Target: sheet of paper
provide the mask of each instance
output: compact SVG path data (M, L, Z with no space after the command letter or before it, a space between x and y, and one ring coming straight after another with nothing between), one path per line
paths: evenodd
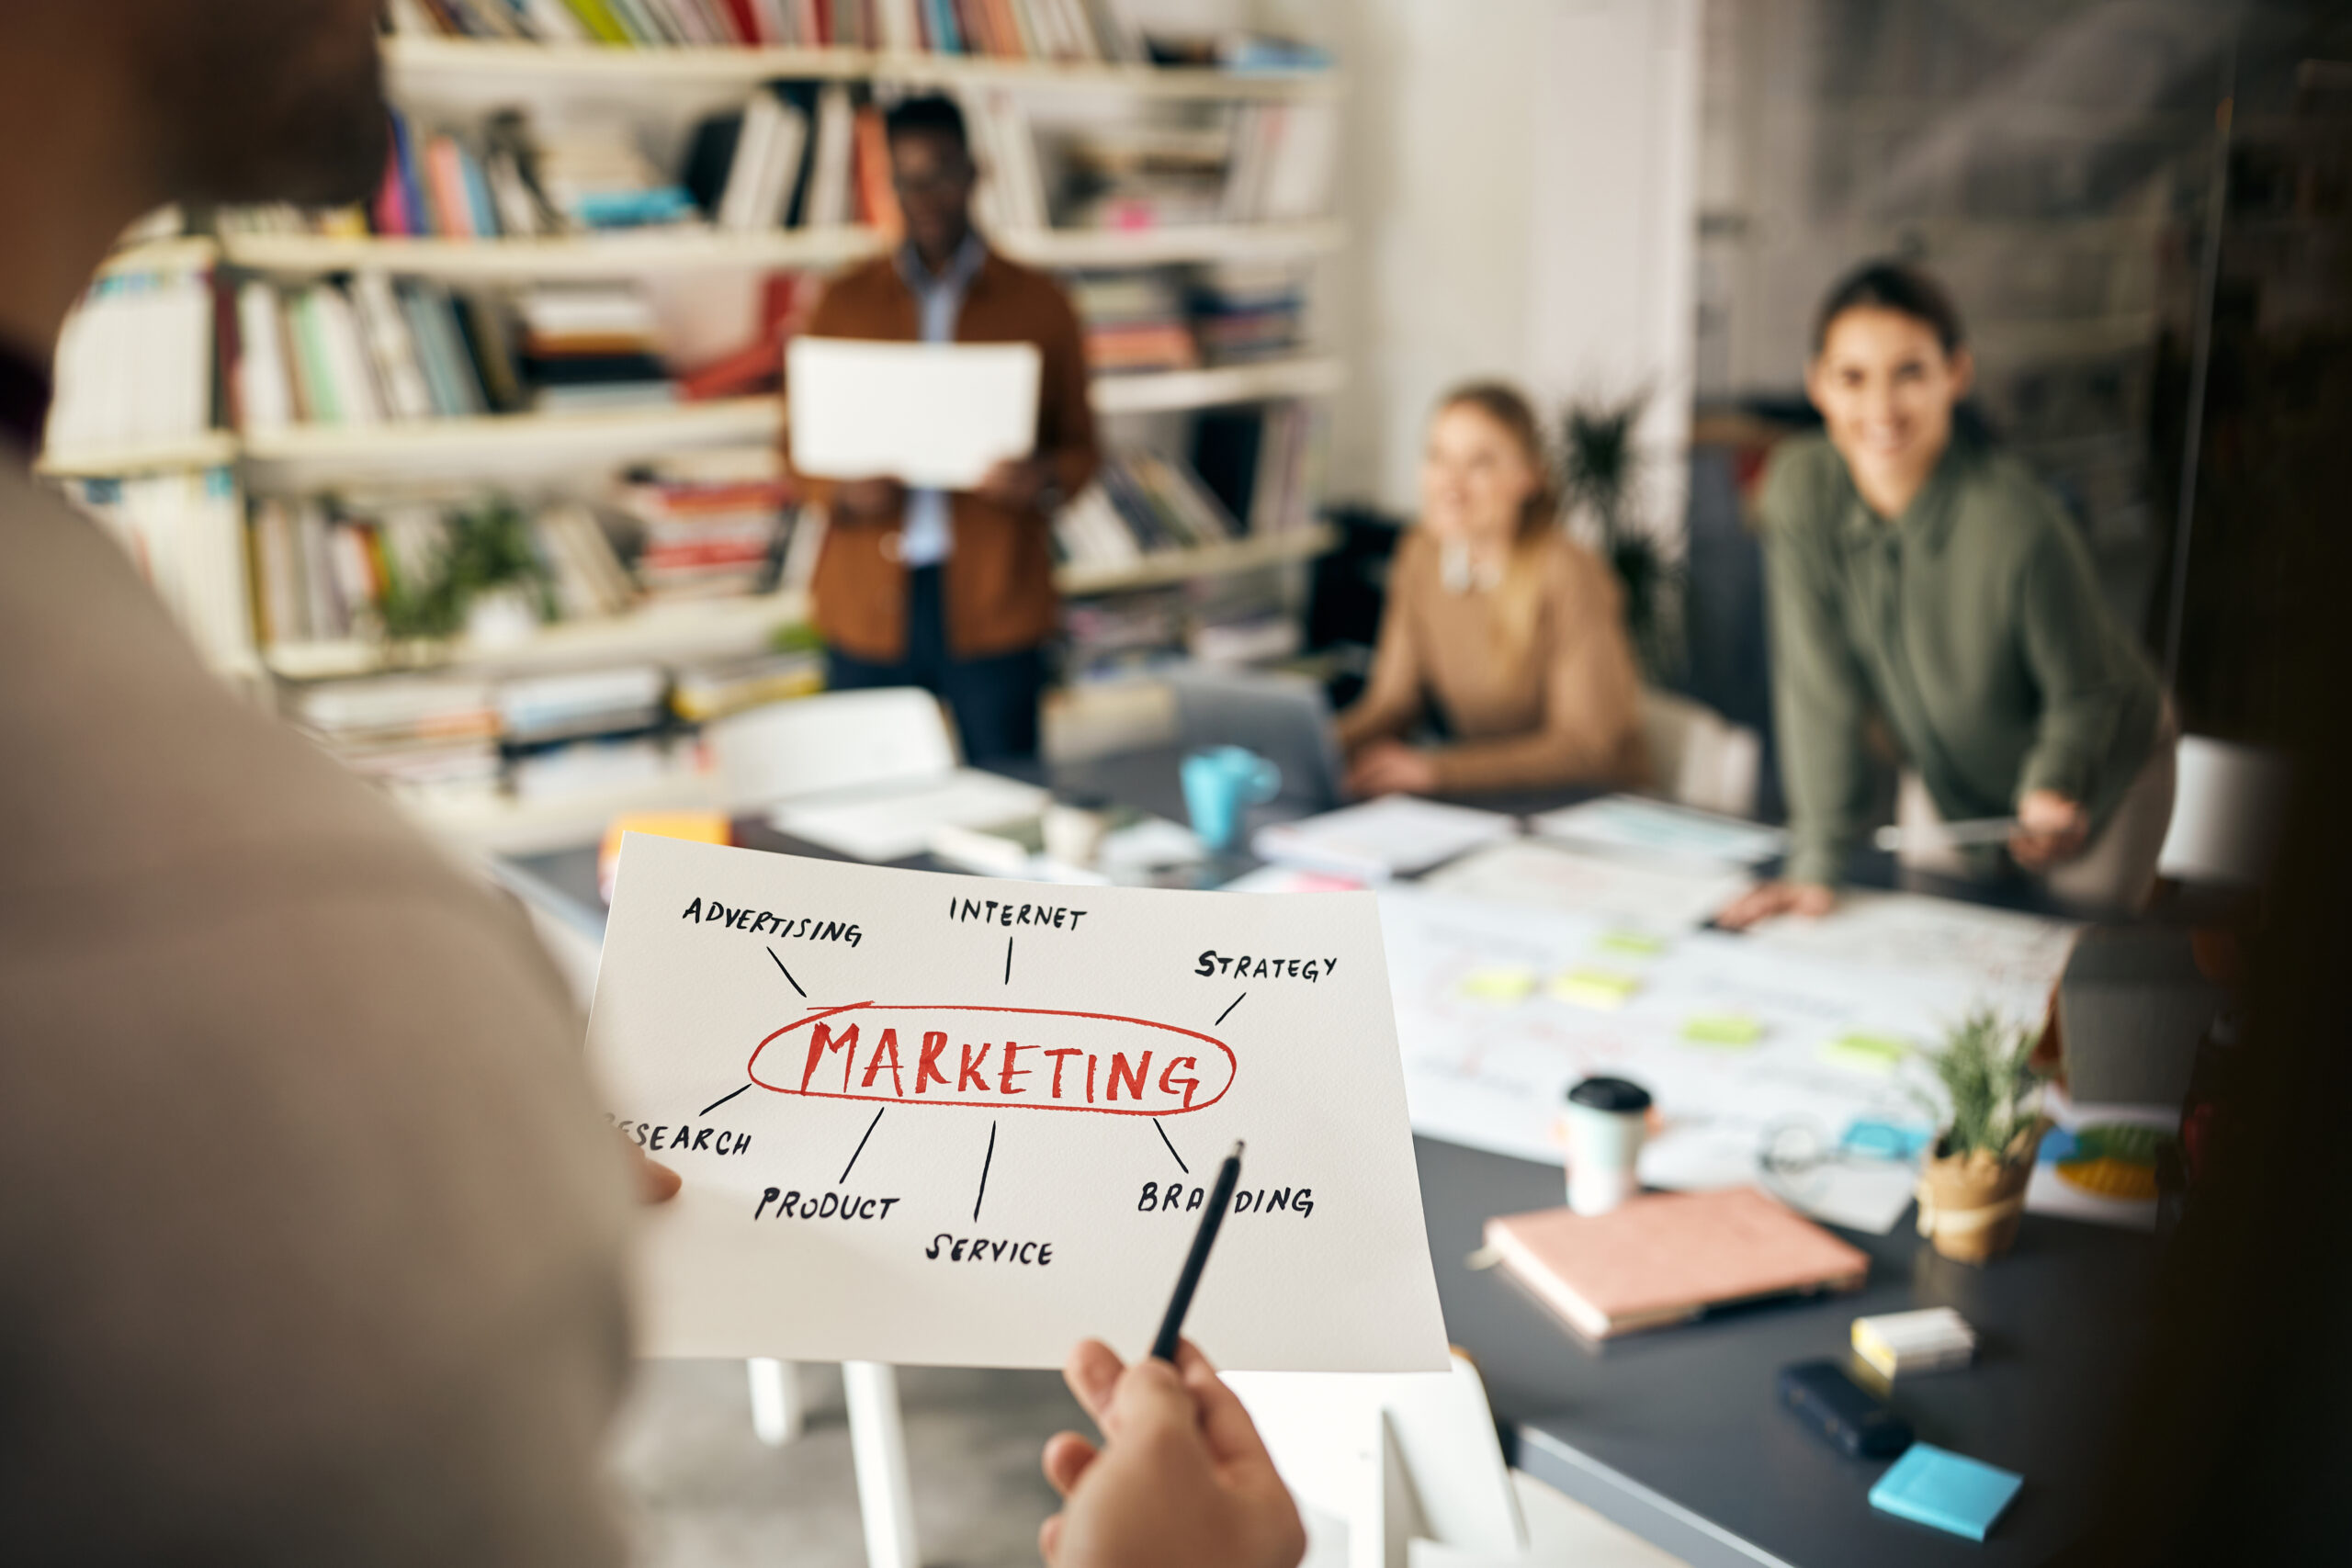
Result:
M1755 865L1781 853L1787 843L1784 830L1739 818L1702 812L1634 796L1611 795L1540 815L1530 822L1537 835L1651 856L1741 865Z
M1978 1004L2039 1019L2047 989L2036 984L1955 971L1888 971L1789 952L1725 933L1696 930L1656 944L1646 958L1618 943L1607 916L1463 898L1453 893L1392 886L1379 896L1414 1127L1429 1135L1548 1164L1563 1157L1555 1132L1566 1089L1589 1074L1625 1077L1651 1090L1664 1125L1641 1154L1641 1178L1654 1186L1695 1190L1763 1179L1759 1156L1770 1138L1795 1128L1829 1152L1855 1120L1924 1124L1925 1115L1882 1058L1826 1049L1854 1037L1908 1046L1928 1043ZM1806 1179L1774 1188L1822 1218L1883 1232L1906 1206L1906 1166L1825 1162ZM1497 980L1511 971L1535 977L1523 991Z
M934 344L825 339L797 335L787 348L793 464L804 474L841 479L891 476L908 485L951 489L970 489L997 461L1029 457L1036 444L1041 359L1034 344Z
M1754 927L1743 940L1778 953L1835 963L1860 972L1928 973L1971 977L1997 987L2038 988L2044 997L2058 982L2081 928L2078 923L1919 895L1849 890L1832 914L1819 919L1787 915Z
M2054 1086L2044 1093L2042 1109L2055 1125L2046 1136L2027 1190L2027 1210L2144 1231L2154 1229L2156 1220L2154 1142L2177 1135L2179 1108L2161 1105L2076 1104Z
M1398 795L1295 821L1270 825L1255 833L1251 846L1261 858L1369 880L1420 872L1478 846L1518 836L1518 820L1507 815Z
M1602 919L1620 928L1618 944L1697 928L1753 885L1747 874L1717 869L1664 868L1586 853L1534 840L1519 840L1479 850L1422 879L1420 886L1467 897L1531 905Z
M589 1034L591 1056L623 1133L682 1172L684 1190L650 1220L642 1282L648 1348L657 1355L1048 1368L1090 1334L1133 1356L1148 1348L1200 1217L1198 1202L1236 1139L1247 1142L1241 1183L1188 1321L1188 1332L1226 1367L1300 1371L1432 1371L1448 1364L1420 1209L1375 903L1367 894L1273 898L1114 887L1062 887L860 866L630 835L625 842Z
M884 862L906 858L926 850L939 827L982 828L1039 814L1051 803L1049 791L986 771L965 769L940 779L787 803L774 808L769 820L780 830L867 862Z

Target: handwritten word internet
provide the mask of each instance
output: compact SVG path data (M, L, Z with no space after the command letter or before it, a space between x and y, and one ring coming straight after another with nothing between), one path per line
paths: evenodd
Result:
M819 1010L768 1034L754 1049L746 1069L754 1083L776 1093L912 1104L953 1104L1156 1116L1181 1114L1216 1104L1229 1089L1238 1066L1231 1048L1209 1035L1167 1024L1107 1014L1002 1007L866 1002Z
M1295 977L1315 982L1335 971L1338 958L1287 958L1219 954L1214 950L1204 950L1199 956L1193 973L1200 976L1226 976L1233 978L1273 978Z
M1074 930L1089 911L1068 907L983 899L962 898L951 896L948 906L951 921L988 923L1009 927L1046 927Z
M801 938L815 941L845 942L854 948L859 945L861 935L858 924L804 917L797 919L746 908L730 908L715 899L706 900L697 897L688 905L680 918L700 923L717 923L754 935L770 935L787 940Z

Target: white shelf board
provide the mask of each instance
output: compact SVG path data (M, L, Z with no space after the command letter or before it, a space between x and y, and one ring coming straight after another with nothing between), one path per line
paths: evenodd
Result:
M245 438L247 487L257 491L284 491L357 482L387 482L510 471L543 471L550 467L582 462L609 467L686 447L774 440L782 418L780 400L774 397L752 397L641 409L413 421L369 426L297 426Z
M479 281L597 279L703 269L826 267L876 254L883 244L876 231L857 226L744 234L694 228L638 231L546 239L470 239L232 233L221 240L227 260L248 270L283 276L310 276L354 270L378 270L402 276Z
M1114 566L1067 565L1056 570L1057 584L1064 594L1073 596L1173 583L1198 577L1231 574L1311 558L1329 551L1337 543L1337 532L1328 524L1317 524L1308 527L1240 539L1225 545L1145 556L1134 563Z
M1091 403L1099 413L1123 413L1200 409L1279 398L1328 396L1339 390L1345 381L1344 365L1334 357L1302 357L1194 370L1098 376L1092 381Z
M201 235L186 235L130 244L110 254L99 266L97 276L105 277L137 272L194 270L210 267L220 257L219 246L211 237Z
M476 850L523 855L598 840L615 815L633 811L719 809L719 792L713 777L696 773L672 773L633 784L542 800L503 798L461 804L395 794L395 798L425 829Z
M47 478L101 478L174 470L207 468L235 462L241 446L233 432L214 431L174 440L74 450L45 451L36 462L36 472Z
M456 669L492 671L524 671L645 660L682 659L743 651L760 647L774 631L807 619L806 595L787 591L755 597L673 602L650 605L619 617L563 623L545 627L526 641L481 648L464 642L387 645L358 638L277 644L262 650L263 662L276 674L289 681L345 678L407 669Z
M1007 255L1034 265L1050 268L1117 267L1311 255L1334 251L1345 243L1345 229L1337 221L1318 220L1289 222L1179 225L1138 230L1045 230L991 235L991 242Z
M1219 99L1323 96L1339 91L1340 74L1329 70L1234 72L1207 68L1026 61L828 48L631 47L516 43L405 36L385 40L390 82L396 94L427 93L448 86L470 89L568 85L643 94L791 78L864 78L911 85L988 85L1026 89L1104 91L1162 98Z

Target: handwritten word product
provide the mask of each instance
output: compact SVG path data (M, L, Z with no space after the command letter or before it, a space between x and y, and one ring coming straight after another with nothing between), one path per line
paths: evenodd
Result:
M1446 1365L1374 900L1363 892L1271 897L1110 886L1061 886L887 869L631 834L624 841L588 1043L616 1123L683 1176L683 1191L649 1219L642 1301L647 1350L655 1355L1016 1367L1054 1367L1088 1335L1142 1355L1205 1213L1220 1216L1215 1268L1193 1305L1186 1331L1224 1366L1285 1371L1424 1371ZM1246 1138L1250 1179L1216 1191L1218 1158Z

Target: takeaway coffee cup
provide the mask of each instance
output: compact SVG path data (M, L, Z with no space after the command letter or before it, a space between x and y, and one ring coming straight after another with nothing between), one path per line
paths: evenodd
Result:
M1566 1146L1566 1196L1568 1207L1578 1215L1596 1215L1610 1212L1638 1191L1636 1166L1652 1098L1641 1086L1621 1078L1598 1077L1582 1079L1567 1092L1564 1121Z
M1181 782L1194 831L1213 852L1224 852L1235 846L1245 807L1272 800L1281 788L1281 771L1273 762L1243 748L1230 745L1193 751L1182 759Z

